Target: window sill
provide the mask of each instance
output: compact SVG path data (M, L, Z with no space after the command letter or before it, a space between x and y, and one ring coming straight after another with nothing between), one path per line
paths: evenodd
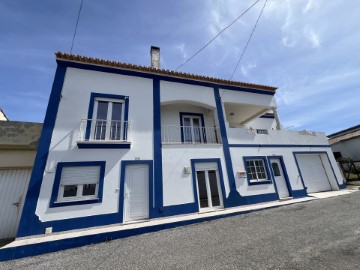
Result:
M248 184L249 186L252 185L257 185L268 184L272 184L272 181L270 180L254 181L248 180Z
M131 142L127 142L107 141L77 141L77 145L79 149L130 149L131 145Z
M101 201L101 199L99 198L86 198L82 199L77 199L66 201L57 201L53 202L50 204L50 208L57 207L69 206L76 205L92 204L96 203L100 203Z

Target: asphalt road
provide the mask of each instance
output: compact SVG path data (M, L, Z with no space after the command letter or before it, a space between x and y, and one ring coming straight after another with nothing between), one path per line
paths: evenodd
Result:
M349 195L301 203L213 221L122 239L95 245L6 262L0 263L0 269L29 269L33 270L42 269L143 269L360 269L360 191Z

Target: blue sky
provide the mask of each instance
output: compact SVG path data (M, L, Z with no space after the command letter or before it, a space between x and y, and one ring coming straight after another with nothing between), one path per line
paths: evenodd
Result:
M359 124L360 114L359 106L360 102L360 36L359 1L326 0L268 0L256 31L233 79L241 81L269 85L278 87L276 96L279 114L285 128L303 130L324 131L328 134ZM152 44L161 48L161 68L173 69L177 67L252 4L255 0L192 0L174 1L159 0L147 1L85 0L72 53L142 65L150 65L149 49ZM69 52L80 2L80 0L1 0L0 5L0 105L11 120L43 122L56 66L54 51ZM256 6L203 51L183 67L180 71L229 79L238 60L265 0L261 0Z

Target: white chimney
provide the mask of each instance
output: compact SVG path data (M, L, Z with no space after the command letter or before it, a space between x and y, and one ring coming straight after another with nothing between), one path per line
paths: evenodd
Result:
M160 49L159 47L151 46L150 55L151 53L151 67L158 69L160 68Z

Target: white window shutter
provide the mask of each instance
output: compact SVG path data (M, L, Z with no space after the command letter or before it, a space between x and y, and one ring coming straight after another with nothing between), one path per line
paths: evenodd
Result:
M100 173L100 166L75 166L73 167L65 167L62 169L61 180L61 185L70 185L91 184L97 184L99 183Z

